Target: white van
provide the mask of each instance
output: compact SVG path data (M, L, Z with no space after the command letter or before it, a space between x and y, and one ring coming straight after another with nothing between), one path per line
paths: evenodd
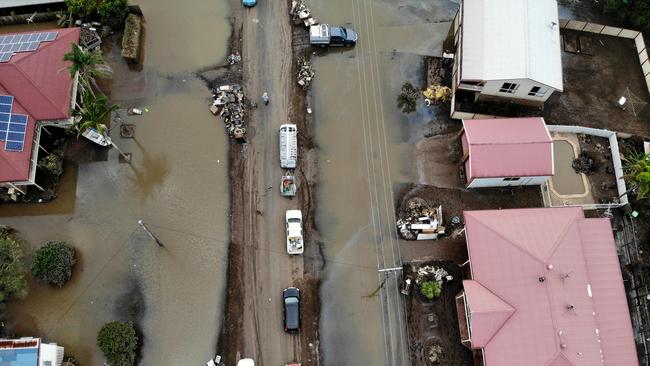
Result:
M297 128L295 124L283 124L280 128L280 160L281 168L286 169L295 169L297 165L298 154L297 141Z
M247 359L242 359L238 361L237 366L255 366L255 364L253 360L249 358L245 358Z

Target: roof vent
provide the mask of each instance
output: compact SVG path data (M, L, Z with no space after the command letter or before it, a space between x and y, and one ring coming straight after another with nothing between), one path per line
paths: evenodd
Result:
M548 270L553 270L554 266L551 264L549 264L546 266Z
M562 349L566 349L567 347L568 346L564 343L561 343L560 346Z
M539 282L541 283L545 282L546 278L544 276L540 276L538 279Z

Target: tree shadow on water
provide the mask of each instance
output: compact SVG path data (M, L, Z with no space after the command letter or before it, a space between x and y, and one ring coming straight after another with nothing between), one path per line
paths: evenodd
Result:
M132 163L130 166L134 174L134 175L128 178L133 184L139 193L144 197L148 197L152 196L154 189L161 186L169 174L170 168L168 160L166 156L161 154L154 156L147 152L139 141L134 138L133 140L139 151L138 153L142 155L141 167L137 167Z

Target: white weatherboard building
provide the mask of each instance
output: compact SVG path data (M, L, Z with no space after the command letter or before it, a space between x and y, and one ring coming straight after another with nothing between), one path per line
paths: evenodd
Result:
M460 91L474 93L476 100L514 103L532 106L541 106L556 91L563 91L563 86L558 11L556 0L462 0L460 9L452 23L455 49L452 85L454 93Z
M0 365L5 366L59 366L62 364L64 355L64 348L54 343L42 343L40 338L26 337L16 339L0 339Z

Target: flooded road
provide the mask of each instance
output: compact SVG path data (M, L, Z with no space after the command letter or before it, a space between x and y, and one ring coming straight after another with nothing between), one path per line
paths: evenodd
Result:
M58 200L38 206L0 205L0 223L17 228L32 250L46 240L67 240L78 250L79 260L71 282L59 290L31 283L27 299L11 302L9 310L13 328L18 335L40 335L63 346L84 365L102 365L103 357L95 344L97 330L106 322L118 319L137 322L143 334L142 365L201 365L213 356L222 317L220 312L224 299L228 228L227 143L221 122L208 112L210 91L191 71L223 62L230 30L228 20L229 10L225 0L204 1L140 0L146 21L145 57L143 71L131 71L121 62L118 49L111 49L106 56L116 72L108 94L123 107L144 106L150 111L140 116L122 116L126 122L136 124L136 139L121 139L117 128L110 134L120 149L133 154L132 164L118 164L118 151L112 148L106 161L67 165ZM137 226L137 219L143 219L166 247L160 248Z
M406 117L396 108L396 98L402 84L409 79L414 85L424 85L421 54L440 55L442 43L457 5L453 2L420 1L316 0L311 2L313 13L324 23L349 25L358 31L360 40L353 50L333 51L313 59L317 74L313 94L317 144L320 148L319 163L319 189L317 199L317 222L324 243L327 260L325 279L321 288L322 309L321 316L322 351L326 365L410 365L408 350L404 306L398 291L399 272L378 270L401 266L398 240L394 228L394 189L396 184L416 181L416 172L412 163L414 148L412 130L433 117L422 114Z

